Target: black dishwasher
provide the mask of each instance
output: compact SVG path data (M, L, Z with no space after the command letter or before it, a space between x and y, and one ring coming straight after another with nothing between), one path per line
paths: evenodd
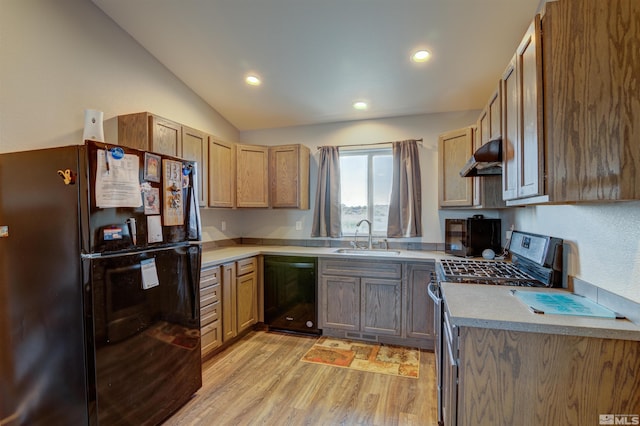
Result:
M264 320L269 329L309 334L322 334L318 328L316 298L317 288L317 258L311 257L268 255L264 257Z

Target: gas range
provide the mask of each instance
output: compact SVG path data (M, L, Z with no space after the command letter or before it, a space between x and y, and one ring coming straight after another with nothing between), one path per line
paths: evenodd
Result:
M536 287L562 287L562 246L563 242L561 239L517 231L513 231L507 249L512 258L513 262L465 259L443 259L439 261L437 273L439 281L464 283Z
M545 285L528 274L520 270L511 263L504 261L485 261L462 259L444 259L440 261L440 281L463 283L519 286L538 287L544 287Z

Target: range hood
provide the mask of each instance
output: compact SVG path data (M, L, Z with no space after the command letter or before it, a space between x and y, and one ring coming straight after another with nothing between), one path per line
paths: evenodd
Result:
M498 175L502 174L502 140L499 138L491 140L477 149L459 173L463 177L470 177L488 175Z

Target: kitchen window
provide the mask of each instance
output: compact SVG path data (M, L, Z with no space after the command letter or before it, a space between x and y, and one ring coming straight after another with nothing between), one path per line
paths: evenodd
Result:
M380 236L386 236L390 197L392 182L392 148L340 150L341 200L341 214L342 234L348 236L354 235L359 221L367 218L372 224L372 234ZM368 233L368 228L363 225L358 233Z

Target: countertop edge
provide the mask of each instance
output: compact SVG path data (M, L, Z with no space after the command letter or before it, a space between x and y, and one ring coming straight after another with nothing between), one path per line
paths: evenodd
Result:
M509 293L511 287L505 286L490 286L475 284L442 283L441 286L450 324L454 326L497 329L507 331L528 332L561 335L640 341L640 325L626 319L616 319L550 314L534 314L523 304ZM568 291L561 289L547 289L547 291ZM538 291L541 289L530 289Z
M443 258L450 258L451 256L442 252L426 251L401 250L399 255L382 256L380 255L369 256L365 255L341 254L335 252L340 248L284 246L232 246L205 250L202 252L202 267L208 267L237 260L248 257L260 255L284 255L307 256L326 258L358 260L378 260L405 262L427 262L436 261Z
M546 334L613 339L640 341L640 335L637 331L608 328L598 328L583 326L574 326L551 324L536 324L524 322L478 319L452 316L449 321L453 326L462 327L495 329L507 331L525 332ZM613 321L629 321L627 320L610 320Z

